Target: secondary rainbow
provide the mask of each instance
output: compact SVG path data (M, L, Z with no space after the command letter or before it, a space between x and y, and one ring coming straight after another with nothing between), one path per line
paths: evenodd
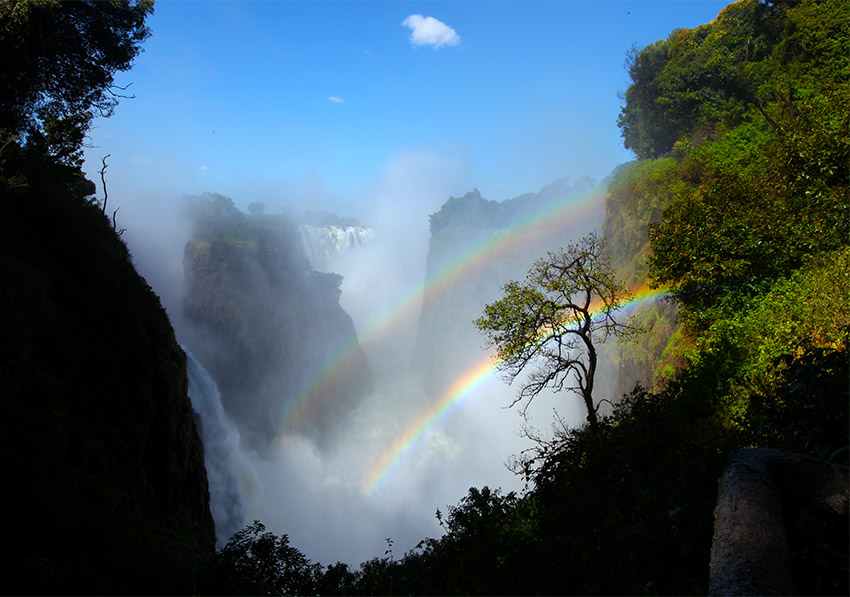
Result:
M454 380L440 395L434 403L411 423L403 433L399 435L382 457L375 463L363 482L361 490L364 495L370 495L384 485L404 459L421 440L427 432L441 421L458 405L489 377L498 371L499 361L491 355L487 355ZM620 307L622 311L628 313L636 308L653 302L663 297L666 289L652 289L644 285L633 292L633 297Z
M472 271L487 262L496 260L546 232L564 227L567 220L582 220L600 206L604 187L596 186L584 192L570 195L527 216L510 228L502 231L494 236L472 244L465 250L441 264L421 283L415 284L399 294L397 299L383 308L381 313L327 359L307 373L298 391L277 417L277 428L281 429L291 421L309 414L323 384L337 376L338 372L354 365L358 347L365 345L396 327L407 318L418 317L421 307L435 300L454 287Z

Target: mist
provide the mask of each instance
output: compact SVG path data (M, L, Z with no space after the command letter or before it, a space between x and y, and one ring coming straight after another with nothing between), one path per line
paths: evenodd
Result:
M279 432L265 451L242 443L226 459L230 463L228 499L240 501L222 510L213 496L219 547L238 526L234 517L242 516L242 525L259 518L272 533L289 535L291 542L313 560L327 564L342 561L354 566L373 557L383 557L391 538L393 554L400 557L424 538L442 535L434 513L458 502L470 487L491 486L519 492L523 481L504 466L507 460L532 444L520 435L521 420L516 410L507 408L516 391L492 373L436 422L425 426L396 463L371 486L376 469L397 441L446 389L451 376L488 357L471 319L464 314L463 342L440 345L441 359L456 366L439 380L425 380L415 352L422 314L422 294L429 244L429 217L449 198L470 191L463 164L451 156L425 149L402 152L387 161L381 172L356 203L356 214L340 213L340 217L354 217L373 231L371 244L338 254L326 269L343 275L339 303L352 319L359 341L375 377L372 389L343 420L335 421L332 436L321 439L293 428ZM115 199L121 227L137 268L161 298L181 343L193 354L210 347L196 344L210 341L184 316L184 248L192 236L192 223L179 197L147 196L132 200ZM540 395L530 411L531 423L545 431L551 424L553 408L574 424L584 420L577 401L571 396ZM264 195L267 213L299 209L298 200ZM601 222L601 200L593 216L573 223L570 234L583 234ZM246 195L231 198L243 209L258 197ZM475 298L482 307L499 296L492 294ZM326 208L313 202L311 209Z

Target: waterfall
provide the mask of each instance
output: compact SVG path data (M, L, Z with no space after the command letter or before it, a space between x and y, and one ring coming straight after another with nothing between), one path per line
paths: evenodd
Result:
M347 250L364 246L371 242L374 234L370 228L359 226L343 226L327 225L323 226L301 225L299 229L304 249L312 267L318 271L327 271L330 261L337 253Z
M216 383L186 348L182 347L187 357L188 393L197 416L200 420L199 429L204 448L204 455L210 494L210 508L215 523L217 544L222 547L231 536L242 528L246 518L242 481L238 473L243 464L239 448L239 432L224 411Z

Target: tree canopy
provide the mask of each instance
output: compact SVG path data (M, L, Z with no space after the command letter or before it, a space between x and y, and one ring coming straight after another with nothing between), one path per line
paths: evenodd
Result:
M675 31L667 38L632 54L629 69L632 80L619 121L626 147L645 159L672 156L676 167L666 173L677 186L659 220L650 229L649 274L656 284L670 287L690 323L703 330L718 315L717 308L739 309L778 278L801 266L808 256L840 249L850 237L848 166L850 162L850 1L775 3L745 0L727 6L711 24Z
M81 148L92 119L96 116L109 116L125 90L114 86L114 73L129 69L133 60L141 50L141 43L150 35L144 21L153 10L153 0L64 1L56 0L4 0L0 5L0 147L5 148L11 141L70 165L80 165Z

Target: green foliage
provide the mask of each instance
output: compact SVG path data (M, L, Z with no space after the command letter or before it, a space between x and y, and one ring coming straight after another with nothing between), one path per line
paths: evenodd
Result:
M560 563L557 574L547 573L551 593L588 594L692 594L705 593L716 481L722 470L728 449L735 445L734 436L717 420L716 406L700 389L700 379L683 379L657 395L639 389L617 407L613 416L595 429L572 430L564 436L564 447L534 478L534 494L538 507L540 539L547 547L551 561Z
M747 0L730 5L714 22L694 30L676 30L667 41L648 48L635 57L633 81L621 119L627 146L638 145L641 158L672 152L679 165L663 215L651 228L650 275L657 285L672 285L672 293L686 309L683 315L694 330L702 330L731 311L745 308L781 274L801 266L807 255L839 249L850 235L850 211L848 207L847 165L850 159L850 4L846 1L767 5ZM656 131L656 120L669 126L664 136ZM646 137L658 146L640 145Z
M447 533L438 539L427 538L397 561L391 557L375 558L362 564L354 586L354 594L385 595L523 594L529 592L529 587L541 587L536 577L543 552L534 534L533 502L519 498L513 493L504 495L485 486L480 489L472 488L457 506L451 506L445 516L438 510L436 516Z
M97 115L109 116L122 95L113 83L114 73L128 69L149 32L144 23L153 8L153 0L125 0L61 2L57 0L6 0L0 4L0 148L18 142L30 155L46 156L70 165L80 165L82 144L92 119Z
M495 346L500 368L512 382L533 363L538 367L527 376L514 403L531 400L545 388L574 391L584 400L589 424L596 424L598 404L593 401L594 377L597 365L597 349L595 343L605 342L608 337L628 337L638 330L617 320L614 313L631 297L628 289L617 277L610 264L603 240L592 233L576 243L537 261L523 283L512 281L503 286L504 297L486 306L484 315L475 321L476 327L486 335L490 346Z
M669 126L657 107L661 92L654 80L667 64L669 41L660 41L648 46L639 52L634 48L627 57L626 66L633 83L625 94L626 105L622 110L618 120L618 125L621 129L625 147L634 151L638 158L658 157L669 150L677 139L677 131Z
M648 261L651 251L648 235L649 227L660 220L663 210L678 197L687 195L693 191L694 184L680 177L680 160L673 158L663 158L655 160L646 159L635 162L615 176L609 184L606 196L606 217L602 227L615 271L632 288L642 288L648 284ZM618 345L615 357L620 364L616 396L626 393L638 382L649 387L670 377L681 367L682 361L678 347L669 345L672 338L678 334L679 322L675 304L666 301L637 307L633 313L633 318L637 326L646 331L639 341Z
M710 352L657 393L637 388L596 426L562 431L559 448L539 469L527 471L531 488L522 496L475 488L444 516L436 513L447 534L437 539L428 539L401 560L375 559L362 566L355 594L705 594L718 481L730 452L737 447L767 444L775 447L821 455L845 463L848 425L848 352L816 349L790 359L772 400L744 413L749 423L742 430L728 402L716 393L735 367L720 350ZM800 591L806 594L845 594L847 590L846 565L846 522L828 520L803 510L791 516L792 547Z
M751 309L739 311L715 322L699 340L691 355L692 366L699 367L722 358L731 364L720 385L714 388L716 395L728 403L735 419L741 426L764 425L759 419L753 422L750 401L756 399L762 405L780 408L779 388L786 382L788 364L808 351L820 349L847 350L846 330L850 321L850 247L843 250L818 257L756 299Z
M649 253L648 230L650 225L659 220L664 209L678 197L689 194L693 189L693 185L679 176L680 167L676 159L670 158L655 160L641 160L615 176L609 185L606 197L606 216L603 226L603 231L614 268L629 286L638 286L646 281L646 258Z
M780 371L777 391L767 395L755 396L749 405L748 418L759 443L764 445L779 446L792 451L810 454L821 459L848 465L850 443L850 396L848 392L847 381L850 376L848 369L848 350L846 345L839 349L804 347L798 356L783 355L777 359L777 367Z
M290 545L287 534L277 536L265 530L265 526L260 521L255 521L233 536L223 548L216 553L210 583L207 588L208 594L225 595L314 595L320 583L322 568L320 564L311 564L304 554Z
M618 123L621 128L626 148L631 149L642 159L662 157L672 151L675 143L697 132L712 135L734 127L760 114L763 121L774 123L764 106L770 99L766 80L772 72L773 49L779 37L786 9L785 5L768 5L756 0L743 0L729 5L711 24L692 29L677 29L667 39L630 54L627 64L632 83L625 95L626 104L621 111Z

